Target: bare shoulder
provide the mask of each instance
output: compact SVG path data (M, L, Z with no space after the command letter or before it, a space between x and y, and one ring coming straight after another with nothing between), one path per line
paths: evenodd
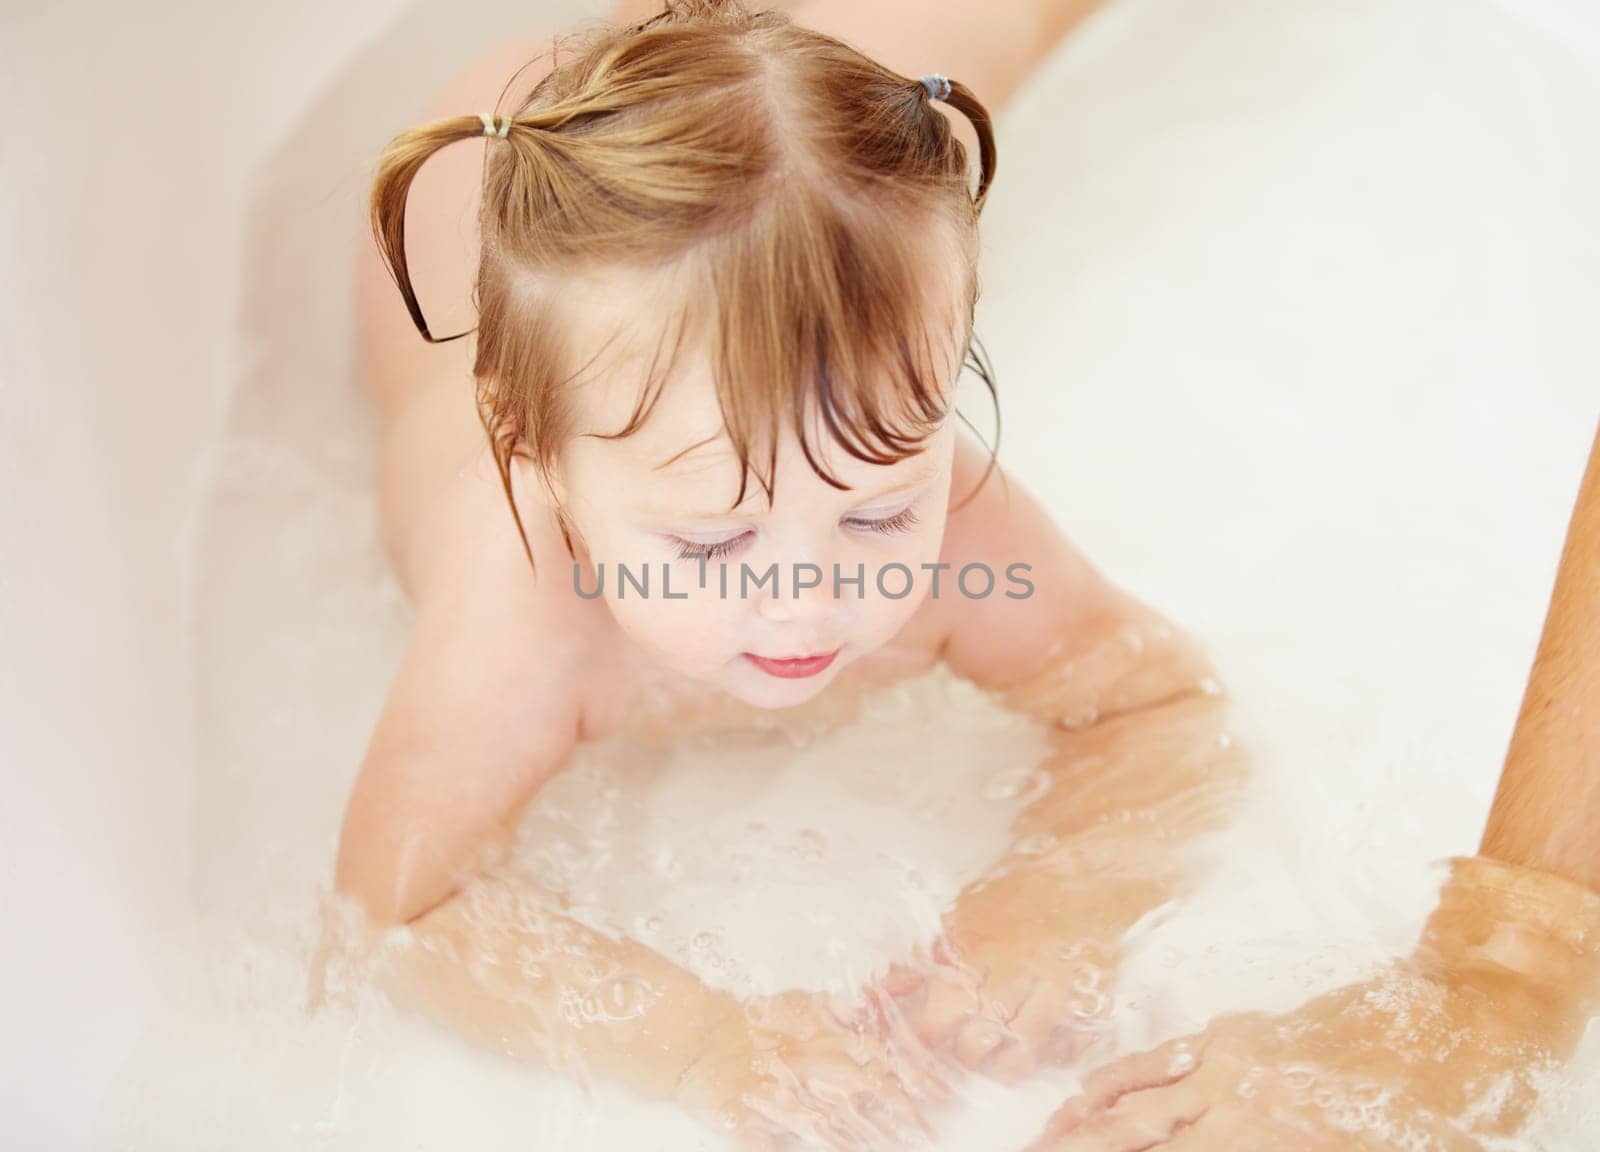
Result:
M946 641L943 654L957 673L995 687L1017 680L1045 661L1064 639L1083 629L1090 615L1104 611L1122 596L1071 543L1055 520L1021 480L995 461L991 470L990 453L972 437L962 434L956 448L951 495L952 506L940 558L950 565L946 579L950 586L941 600ZM963 569L971 569L966 581L958 580Z
M953 671L988 688L1006 691L1016 707L1071 727L1195 694L1216 695L1222 688L1208 651L1169 619L1109 579L1081 553L1040 501L1015 477L997 468L972 499L951 516L941 556L954 573L971 564L995 574L995 584L987 596L957 595L948 600L944 657ZM958 453L953 499L959 502L986 466L986 456L969 441ZM975 592L987 586L987 577L981 574L970 585Z

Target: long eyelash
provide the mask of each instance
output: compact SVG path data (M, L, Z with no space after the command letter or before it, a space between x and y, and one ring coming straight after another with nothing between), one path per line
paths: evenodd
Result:
M680 539L675 540L678 545L677 558L681 560L714 560L729 555L744 539L744 534L725 541L702 545L694 542Z
M907 531L919 521L913 507L908 507L893 516L877 520L855 519L848 522L865 529L884 534L895 534Z

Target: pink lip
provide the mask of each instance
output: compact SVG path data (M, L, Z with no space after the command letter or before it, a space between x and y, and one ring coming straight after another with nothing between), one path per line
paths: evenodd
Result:
M802 678L816 675L830 665L839 652L837 648L827 653L804 657L785 659L770 659L747 652L741 654L757 667L768 674L782 678Z

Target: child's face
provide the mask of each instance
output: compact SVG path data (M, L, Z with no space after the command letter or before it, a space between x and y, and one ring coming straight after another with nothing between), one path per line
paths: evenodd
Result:
M582 591L591 595L601 574L605 602L624 633L656 662L762 708L785 708L811 699L847 665L891 640L927 595L944 534L956 431L949 417L917 454L889 466L852 458L824 432L811 440L825 468L851 488L837 490L811 469L793 432L786 429L778 450L773 504L753 473L742 505L730 512L740 481L740 464L721 430L722 419L708 365L697 359L667 385L641 429L617 441L578 435L565 446L560 465L560 498L581 539ZM586 429L616 429L627 423L638 393L620 374L585 387L581 400ZM768 662L835 653L825 667ZM619 565L647 584L647 594L620 580Z

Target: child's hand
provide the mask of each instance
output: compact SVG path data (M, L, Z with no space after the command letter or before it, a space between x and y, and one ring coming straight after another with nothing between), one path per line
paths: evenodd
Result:
M743 1020L731 1020L683 1076L677 1094L680 1103L705 1118L712 1127L733 1137L741 1147L764 1150L795 1146L808 1149L897 1149L923 1144L930 1133L921 1110L947 1097L949 1088L944 1079L894 1042L864 1025L863 1014L840 1009L826 994L793 991L746 1002Z
M1110 1011L1109 973L1094 961L1092 948L1086 944L1062 946L1057 931L1031 944L1014 933L1003 936L967 936L959 950L946 938L939 940L927 958L891 968L881 987L892 1002L892 1010L932 1056L949 1060L963 1068L1010 1084L1025 1079L1041 1065L1071 1061L1095 1038L1097 1025Z

